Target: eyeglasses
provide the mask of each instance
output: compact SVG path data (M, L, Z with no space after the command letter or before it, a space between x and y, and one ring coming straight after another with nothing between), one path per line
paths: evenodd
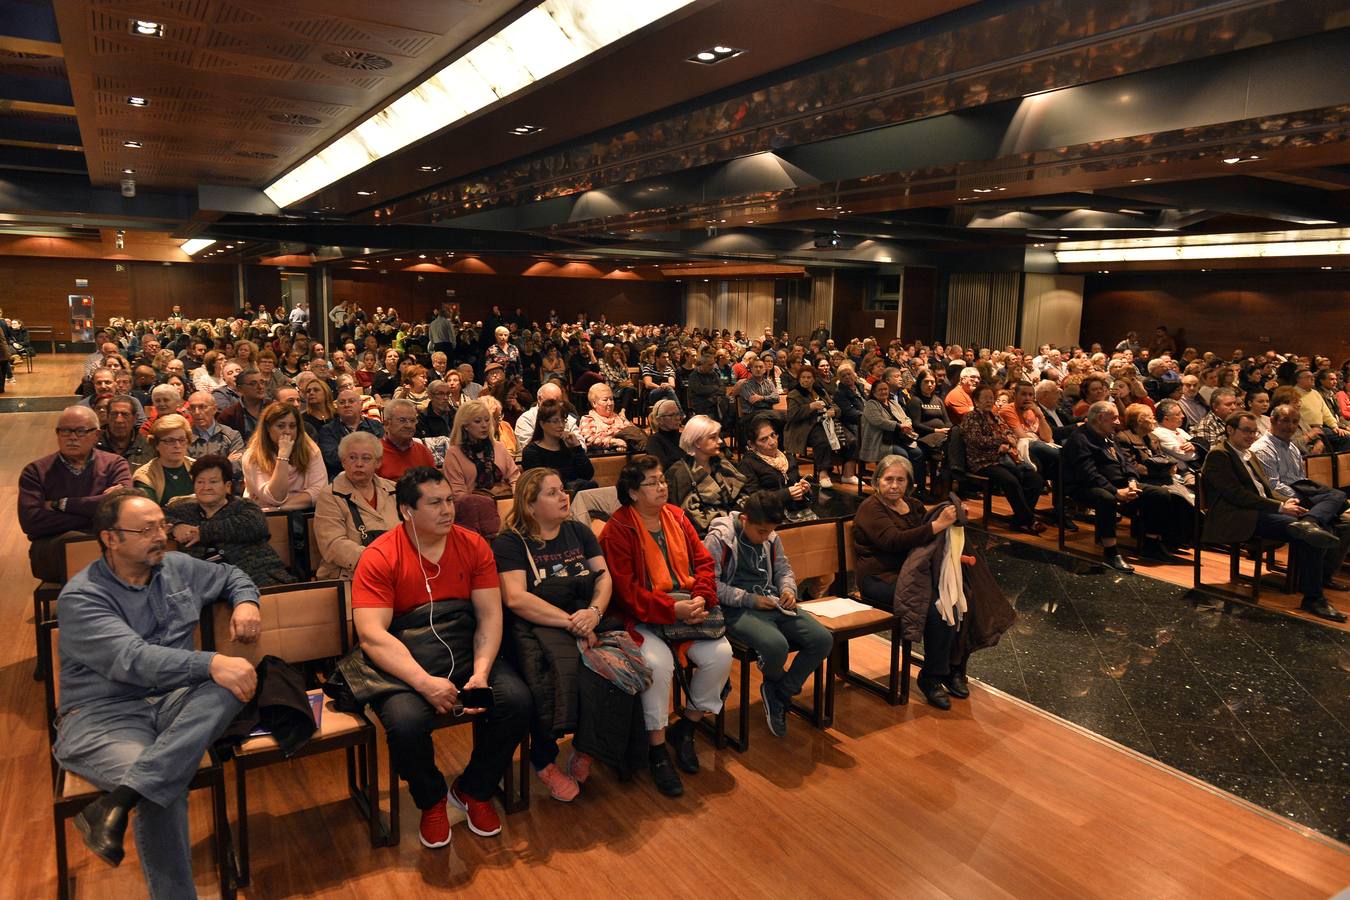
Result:
M98 428L82 427L65 427L57 426L56 431L57 435L61 437L72 437L83 438L98 431Z
M116 531L126 535L135 535L141 537L148 537L152 535L156 532L168 533L172 526L165 520L161 520L139 529L133 529L117 527L110 528L109 530Z
M667 481L664 477L660 477L654 480L645 481L640 483L640 487L658 487L667 485Z

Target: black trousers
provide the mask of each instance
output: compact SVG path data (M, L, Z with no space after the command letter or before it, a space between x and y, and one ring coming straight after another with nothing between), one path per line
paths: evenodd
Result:
M955 669L964 672L965 661L953 666L950 656L958 634L958 627L945 623L935 603L930 603L923 633L923 647L924 657L919 674L919 678L936 680L946 678ZM895 589L894 585L874 576L864 575L859 578L859 589L864 602L888 610L893 608Z
M1008 462L1002 462L986 467L976 473L989 479L991 487L996 486L1009 502L1013 510L1013 520L1015 524L1031 524L1034 520L1034 510L1045 484L1044 480L1033 466Z
M829 473L834 463L834 452L825 433L823 424L818 422L812 426L805 443L811 449L813 462L817 475Z
M494 705L475 741L472 755L459 780L461 791L479 800L489 800L511 764L514 751L529 728L532 702L528 688L510 664L499 658L490 672L489 685L493 691ZM387 732L392 762L400 777L407 782L415 805L422 810L431 808L446 797L447 787L445 778L436 765L431 726L436 710L417 692L398 692L375 701L375 710ZM459 685L468 680L471 670L467 669L453 680Z
M1186 543L1191 539L1192 525L1195 513L1194 507L1179 495L1159 486L1139 484L1140 496L1132 502L1122 505L1114 492L1099 487L1074 493L1075 500L1094 509L1094 524L1096 541L1100 543L1116 538L1116 515L1119 510L1132 517L1134 534L1157 534L1167 545L1176 546Z

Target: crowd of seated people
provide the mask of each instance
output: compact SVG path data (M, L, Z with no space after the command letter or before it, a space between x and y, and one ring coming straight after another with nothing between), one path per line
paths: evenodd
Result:
M956 521L950 505L928 514L951 436L960 433L968 468L1009 500L1015 529L1040 534L1043 493L1053 484L1052 521L1065 503L1092 514L1105 565L1131 572L1116 536L1124 513L1142 556L1170 562L1191 543L1201 481L1205 495L1204 541L1231 542L1258 536L1291 543L1306 611L1343 621L1326 598L1350 541L1344 493L1308 480L1304 457L1350 446L1350 401L1330 360L1268 353L1224 359L1156 341L1152 347L996 349L852 339L837 342L822 328L806 339L665 326L527 320L497 312L482 323L463 320L451 304L420 324L346 304L332 352L307 336L305 316L111 323L86 364L83 395L58 417L56 452L33 461L21 475L19 509L36 578L64 583L63 538L115 530L122 514L162 520L168 542L191 558L227 568L256 588L300 578L268 546L267 512L312 513L317 578L353 580L357 629L372 658L413 688L376 708L390 733L397 769L423 813L422 838L431 847L449 842L446 799L468 809L470 829L482 835L500 828L488 799L518 737L532 734L531 762L555 799L576 799L595 759L626 768L645 765L662 793L677 795L700 764L691 739L698 719L719 712L731 657L725 634L753 648L763 667L762 699L771 732L785 734L787 705L829 645L814 618L796 615L797 586L776 529L811 517L823 490L867 492L854 523L858 587L865 601L891 608L903 563ZM428 751L430 716L453 707L459 689L490 686L497 695L492 735L449 790ZM396 622L428 595L462 600L469 615L455 677L433 679L399 647ZM953 641L949 610L920 603L911 610L929 648L919 686L935 708L968 695L962 659L940 652ZM596 487L596 457L625 456L609 518L599 539L569 516L573 493ZM684 709L671 725L672 632L696 633L684 655L694 666ZM634 698L627 715L604 702L588 653ZM103 501L131 489L163 513L120 501L100 519ZM573 753L560 766L558 740L573 734ZM565 686L574 700L540 709Z

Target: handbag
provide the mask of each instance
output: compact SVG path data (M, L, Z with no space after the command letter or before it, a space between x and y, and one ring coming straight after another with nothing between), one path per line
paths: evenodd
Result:
M679 621L669 624L653 624L647 626L659 634L667 641L675 643L704 640L718 640L726 635L726 621L724 613L719 605L708 610L708 615L702 622L695 624ZM673 592L669 595L677 601L691 599L691 595L685 592Z
M360 537L360 542L363 547L368 547L376 539L386 533L386 530L368 530L365 525L359 508L355 503L351 495L339 493L335 491L334 495L343 499L347 504L351 513L354 525Z
M470 600L447 599L420 605L397 617L390 623L389 631L406 645L415 661L432 676L452 678L455 672L470 673L472 664L472 642L477 623ZM325 695L334 702L335 709L345 712L356 712L388 693L415 690L405 682L375 666L358 646L341 659L322 686Z

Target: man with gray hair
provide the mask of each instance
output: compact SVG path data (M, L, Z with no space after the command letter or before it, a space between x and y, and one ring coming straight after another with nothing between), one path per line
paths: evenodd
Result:
M131 484L131 470L126 460L119 455L95 449L101 433L97 414L89 407L73 405L62 412L56 424L57 452L41 457L25 466L19 478L18 515L20 526L30 541L29 555L32 575L42 581L61 582L65 580L65 560L60 538L70 532L89 532L93 516L103 496Z
M1120 417L1113 401L1098 401L1089 408L1084 425L1069 436L1062 449L1065 495L1095 510L1095 538L1103 549L1103 561L1107 566L1127 574L1135 570L1121 556L1116 537L1116 520L1118 511L1131 516L1133 533L1140 537L1140 555L1162 562L1180 562L1168 551L1188 541L1194 511L1187 499L1162 487L1139 483L1139 473L1128 456L1115 445L1114 437Z
M423 444L415 439L419 418L417 407L413 402L405 399L393 399L386 404L383 411L384 433L382 439L384 453L377 474L394 483L410 468L426 466L436 468L435 458L430 450Z
M548 382L540 386L536 393L537 401L535 405L521 414L516 423L514 430L519 445L522 449L532 440L540 403L550 399L562 402L566 400L562 390L556 383ZM570 447L580 446L585 447L585 443L580 433L578 420L574 412L568 412L566 419L563 441Z
M964 367L960 371L958 384L949 391L944 400L948 415L954 425L959 424L962 418L974 409L974 391L979 386L981 379L979 370L973 367Z
M91 376L91 382L93 389L93 393L79 401L78 404L92 409L99 400L117 395L116 372L110 368L100 367L94 370ZM133 402L137 428L141 427L147 421L147 416L140 402L133 397L129 397Z

